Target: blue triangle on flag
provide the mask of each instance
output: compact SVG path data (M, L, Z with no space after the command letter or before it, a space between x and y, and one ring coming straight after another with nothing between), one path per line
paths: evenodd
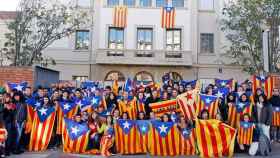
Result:
M172 122L163 122L156 120L157 121L153 121L151 122L153 126L157 131L160 135L162 137L163 137L167 136L171 128L173 127L174 123Z
M39 107L38 109L37 107L37 112L39 119L40 122L44 122L54 111L55 113L55 108L53 107L46 107L48 108L44 107Z
M208 95L200 94L200 99L204 102L205 106L207 106L211 105L212 102L216 101L217 97L217 96Z
M100 107L99 106L100 104L102 99L101 96L93 96L91 99L91 103L94 108Z
M243 111L246 107L250 106L250 102L244 102L246 103L242 102L237 102L236 105L236 109L238 113L244 112Z
M135 125L135 122L132 120L127 120L119 119L118 122L117 122L120 127L121 127L125 134L128 134L133 126Z
M67 131L69 136L71 140L75 140L79 138L81 136L85 135L89 130L89 129L86 123L83 123L81 124L69 119L66 118L64 119Z
M28 83L24 81L25 82L18 83L20 84L8 82L8 84L9 88L13 90L14 89L18 91L23 91L28 85Z
M136 123L138 131L143 135L145 135L149 132L150 126L150 121L144 120L137 120Z
M267 82L265 81L269 78L266 76L256 76L256 79L261 81L262 83Z
M217 97L220 98L225 98L229 93L229 88L225 87L220 87L222 88L218 88L218 90L216 94Z
M74 102L66 101L62 101L64 102L60 102L60 104L59 104L64 114L66 114L76 107L76 103Z
M185 139L188 139L192 131L192 129L185 128L181 130L181 133Z
M253 125L253 123L241 121L240 124L241 127L245 129L251 128Z

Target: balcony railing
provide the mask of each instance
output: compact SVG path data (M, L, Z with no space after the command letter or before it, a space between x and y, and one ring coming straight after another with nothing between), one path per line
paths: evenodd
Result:
M123 49L125 50L119 49L97 49L96 52L96 63L99 64L122 64L143 65L164 65L185 66L191 66L192 64L192 53L189 51L177 51L155 50L141 50Z

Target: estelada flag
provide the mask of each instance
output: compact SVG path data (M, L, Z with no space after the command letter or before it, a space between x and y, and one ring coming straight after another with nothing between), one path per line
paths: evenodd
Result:
M137 118L137 105L136 98L131 99L133 100L122 100L118 102L118 106L120 111L121 116L124 112L127 112L129 117L129 119L134 120L138 119Z
M248 122L244 122L242 121L241 120L240 125L238 129L237 140L239 144L250 145L252 142L253 135L253 131L255 127L253 123Z
M197 119L196 122L196 128L195 128L197 140L197 144L198 150L200 157L221 157L225 156L227 157L231 157L233 156L235 140L236 133L235 129L225 124L218 120L201 120Z
M114 80L112 86L112 91L117 97L119 95L118 92L119 91L118 80Z
M161 24L162 28L174 28L175 24L176 13L175 8L170 6L165 6L167 7L162 7L161 12Z
M126 6L116 6L115 8L114 6L113 15L113 25L114 27L125 28L127 25L127 18L128 10Z
M136 123L132 120L123 120L121 119L117 121L117 122L114 126L116 142L116 147L117 153L124 154L136 154L137 152L137 130L135 124Z
M201 111L204 109L208 110L209 114L209 117L214 119L215 118L218 111L218 101L217 96L208 95L200 94L199 94L197 98L196 104L197 106L197 115L200 115Z
M63 144L63 150L64 152L75 153L85 153L87 148L89 137L89 131L88 127L86 123L83 123L81 124L69 119L65 118L64 117L63 124L63 132L62 136Z
M152 125L152 127L150 131L149 130L149 135L148 148L152 156L175 156L178 154L179 144L178 137L179 139L180 134L177 129L173 122L163 122L159 121L155 120L157 121L151 121Z
M237 127L238 127L240 122L241 116L245 114L249 114L250 117L252 114L252 109L253 105L249 102L238 102L236 103L229 103L228 105L229 109L228 114L228 121L230 126L231 124L231 126L236 128Z
M178 132L180 132L179 141L179 150L178 155L195 155L196 149L195 142L196 138L195 137L195 130L193 129L188 129L186 128Z
M226 87L230 88L231 91L235 91L237 82L233 79L223 80L219 79L215 79L215 85L220 88L222 87Z
M29 133L31 132L34 118L35 111L33 110L37 107L40 107L41 105L42 104L38 101L35 101L35 98L30 98L26 100L27 108L27 118L25 128L25 133Z
M147 147L149 139L148 138L148 134L151 127L150 126L150 121L146 120L136 120L138 121L134 121L136 122L137 130L137 153L147 153L148 151L148 147Z
M195 102L196 96L194 91L190 91L192 92L189 92L182 94L177 97L177 104L179 105L181 113L183 114L185 118L189 120L193 120L193 119L197 118L196 109L196 104Z
M278 127L280 126L280 107L273 107L273 112L272 121L272 125Z
M55 108L53 107L39 107L35 113L34 115L34 119L31 132L30 139L29 147L29 151L43 151L47 149L53 130L54 123L55 119Z
M154 103L149 104L150 107L154 113L157 117L161 116L166 113L171 113L169 112L175 111L180 112L179 104L178 106L177 104L177 100L175 99L171 100L170 100Z
M63 101L58 103L60 104L57 106L57 128L56 133L58 134L62 134L62 126L64 117L71 119L72 119L73 116L77 114L79 108L75 102L67 101Z
M273 84L274 80L273 77L269 75L267 76L260 76L254 75L252 81L253 82L252 89L254 95L256 92L257 88L263 88L264 90L264 92L268 99L272 96L273 87L274 83Z

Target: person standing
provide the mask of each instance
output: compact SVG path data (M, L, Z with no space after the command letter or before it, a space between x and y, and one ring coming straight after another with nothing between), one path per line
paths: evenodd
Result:
M257 100L256 104L257 105L253 106L253 114L254 122L256 122L258 127L259 127L264 134L268 138L270 139L270 126L272 122L272 107L270 103L268 102L267 97L263 94L257 98Z
M273 94L269 101L269 102L272 106L273 110L272 120L271 137L272 141L276 141L280 142L280 101L279 90L277 89L273 89Z

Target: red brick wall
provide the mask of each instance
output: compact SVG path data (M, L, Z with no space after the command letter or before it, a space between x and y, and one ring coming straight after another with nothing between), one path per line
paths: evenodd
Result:
M5 67L0 67L0 85L4 85L7 81L18 83L22 81L27 81L31 87L33 84L33 68L31 67L21 67L3 66Z

